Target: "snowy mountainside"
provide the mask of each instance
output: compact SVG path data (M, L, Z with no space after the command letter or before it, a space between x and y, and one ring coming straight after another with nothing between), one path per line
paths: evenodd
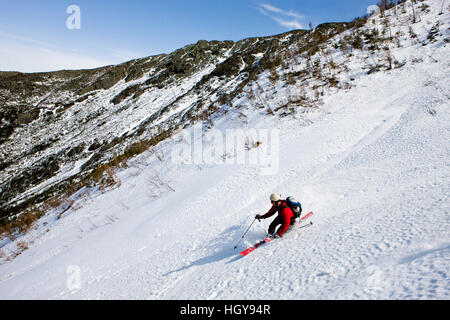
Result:
M450 295L448 272L450 264L449 219L450 169L449 84L449 7L442 9L440 0L419 2L415 12L418 16L413 24L411 1L371 18L357 30L362 44L358 42L354 29L342 30L311 56L293 55L287 65L266 70L244 85L231 101L218 107L206 123L178 128L172 136L129 161L127 167L115 172L120 183L108 191L85 187L73 195L74 205L62 214L56 209L47 213L30 232L12 241L6 238L1 241L0 297L4 299L303 299L448 299ZM256 214L269 211L268 197L272 192L293 195L301 201L305 211L315 211L313 227L291 233L242 259L233 248ZM243 249L264 237L271 219L254 225L238 249ZM237 131L244 134L245 154L221 146L219 142ZM397 36L394 41L382 41L383 49L368 49L382 44L371 40L372 31L386 23L386 16L389 22L386 32ZM178 99L180 111L190 104L190 95ZM360 49L345 45L354 42Z
M1 128L0 153L0 181L1 195L0 214L1 218L13 215L33 204L38 204L71 188L87 184L89 173L116 156L126 153L133 143L155 139L159 141L170 135L177 128L188 126L198 120L206 120L239 93L243 86L265 70L278 66L282 61L279 55L291 45L313 41L309 32L300 30L277 36L245 39L236 43L231 41L200 41L171 53L135 60L119 65L90 70L70 71L36 74L0 73L0 102ZM317 31L330 36L345 24L325 25Z

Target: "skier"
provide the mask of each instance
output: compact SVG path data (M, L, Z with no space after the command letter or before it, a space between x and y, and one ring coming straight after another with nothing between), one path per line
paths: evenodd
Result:
M270 217L278 211L278 215L269 226L268 233L271 236L275 238L283 236L286 231L288 231L289 227L295 223L296 218L292 209L288 206L284 200L282 200L280 194L275 193L270 196L270 200L272 204L272 208L264 215L256 215L255 219L265 219ZM275 230L278 225L282 225L278 229L275 235Z

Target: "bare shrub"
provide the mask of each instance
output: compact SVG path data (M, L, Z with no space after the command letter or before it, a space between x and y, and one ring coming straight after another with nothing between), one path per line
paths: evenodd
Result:
M270 73L269 80L273 83L271 84L275 84L275 82L279 80L279 75L277 71L276 67L270 69Z
M155 157L161 162L165 161L165 156L163 150L160 148L154 147L149 149L150 154Z
M120 186L121 184L120 180L117 177L113 168L110 164L105 164L94 170L91 174L91 179L99 188L103 193L106 190L115 186Z
M5 259L6 260L7 259L7 255L4 253L3 249L0 248L0 259Z
M156 199L160 197L164 194L168 192L175 192L175 189L171 187L169 183L166 181L162 179L161 174L155 171L153 174L147 177L147 181L149 186L150 198L155 199Z
M22 252L28 249L29 247L28 248L28 243L22 240L18 242L17 245L19 252Z

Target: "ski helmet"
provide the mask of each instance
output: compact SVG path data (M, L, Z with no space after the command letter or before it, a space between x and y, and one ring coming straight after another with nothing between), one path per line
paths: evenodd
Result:
M273 193L270 197L271 202L276 202L281 200L281 198L280 194L276 193Z

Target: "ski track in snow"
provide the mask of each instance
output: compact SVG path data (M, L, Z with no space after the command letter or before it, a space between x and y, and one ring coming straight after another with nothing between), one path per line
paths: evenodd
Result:
M261 128L280 128L280 169L277 175L262 176L257 168L225 165L189 165L169 164L158 171L173 189L155 200L149 183L159 164L149 152L139 156L134 165L118 174L122 182L119 188L102 194L96 193L85 199L82 207L54 223L50 231L30 236L30 248L11 262L0 265L0 299L315 299L449 299L450 242L449 233L450 156L449 71L448 49L441 47L432 54L439 64L421 64L359 78L353 90L326 96L322 109L311 116L311 125L299 126L298 121L249 115L249 122ZM281 192L283 196L293 195L301 201L305 212L314 211L313 226L289 233L281 240L262 246L246 257L240 257L239 252L262 238L272 218L255 224L237 250L232 249L256 214L266 212L270 205L267 197L273 192ZM72 290L68 287L68 267L73 265L80 267L80 287ZM167 156L177 142L176 137L160 147ZM222 121L216 127L225 130L230 123ZM434 116L427 112L431 105L435 112Z

